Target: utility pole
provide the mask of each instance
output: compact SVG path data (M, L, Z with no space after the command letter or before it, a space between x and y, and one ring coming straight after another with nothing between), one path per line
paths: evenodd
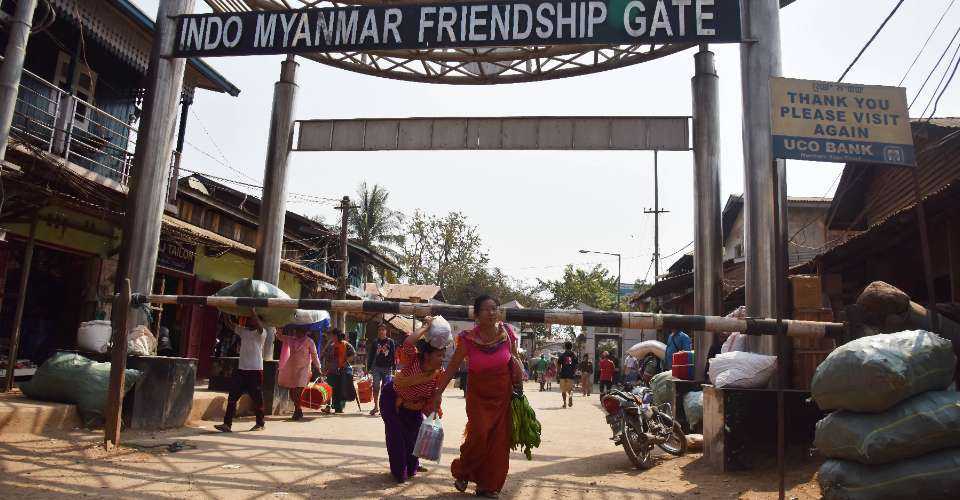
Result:
M260 211L257 238L257 248L254 265L254 278L275 285L279 285L279 280L285 222L287 190L287 172L292 140L294 106L298 87L296 83L297 64L293 55L288 55L286 60L282 62L280 78L275 84L264 174L263 200ZM263 359L273 360L275 328L267 328L263 348Z
M349 266L348 243L348 227L350 204L350 200L348 196L344 196L341 201L341 205L336 208L342 211L341 221L340 242L340 272L338 278L338 291L337 298L340 300L345 300L348 281ZM338 312L336 315L336 326L345 333L346 325L346 312Z
M16 10L10 26L4 61L0 67L0 162L5 158L16 103L26 50L32 26L32 20L37 0L19 0L16 4Z
M694 240L694 314L712 316L721 314L722 244L719 173L720 169L719 98L719 81L713 55L707 44L701 44L699 52L695 56L695 74L692 80L693 110L693 123L695 235ZM713 340L713 332L698 331L694 337L694 350L698 353L708 353ZM706 380L706 355L696 356L695 380Z
M129 191L126 202L126 220L117 274L117 286L125 286L129 279L129 290L140 293L152 292L158 253L163 214L167 199L170 164L173 151L175 123L186 63L186 59L167 57L173 53L175 41L174 16L192 13L195 0L167 0L159 3L156 26L148 70L142 120L139 127ZM142 310L132 310L128 307L115 307L112 314L113 326L110 384L105 419L105 443L119 445L120 418L127 353L127 328L147 324L147 318Z
M648 209L643 210L645 214L653 214L654 218L654 252L653 256L654 276L654 282L658 282L659 272L659 263L660 257L659 248L659 215L665 213L669 213L669 210L661 210L659 206L658 179L658 151L654 150L654 207L652 210Z

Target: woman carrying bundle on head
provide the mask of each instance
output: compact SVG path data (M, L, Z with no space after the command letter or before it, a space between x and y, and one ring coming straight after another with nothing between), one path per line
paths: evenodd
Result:
M406 362L393 378L387 378L382 385L379 404L381 417L384 423L386 443L391 472L400 484L426 470L419 465L419 459L412 454L424 416L440 408L433 404L445 352L450 339L450 335L429 335L434 318L426 317L420 330L406 338L400 349Z

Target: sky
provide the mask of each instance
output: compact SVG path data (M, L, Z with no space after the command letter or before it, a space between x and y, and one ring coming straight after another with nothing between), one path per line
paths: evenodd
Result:
M478 227L493 264L527 285L561 276L566 264L607 266L616 274L618 258L577 253L583 249L622 254L622 281L652 280L653 218L642 211L653 206L653 152L596 152L460 151L454 152L293 152L289 178L289 191L331 198L354 195L360 182L377 183L389 190L391 207L408 214L416 210L438 215L460 210ZM597 74L544 82L488 86L463 86L410 83L349 72L299 58L296 119L445 116L616 115L690 115L694 49L642 64ZM207 62L242 90L238 97L198 90L189 118L183 168L262 185L273 86L279 76L281 56L207 58ZM794 78L836 80L891 10L897 0L799 0L781 11L783 75ZM950 0L907 0L844 80L853 84L898 85ZM660 222L661 272L693 245L692 152L661 152L659 156L660 206L667 211ZM716 54L721 96L721 200L743 191L739 46L727 44L710 46ZM841 170L840 164L789 161L787 177L789 196L832 196ZM959 4L951 9L904 82L911 100L960 25ZM332 204L295 200L287 209L309 215L321 214L329 224L339 220ZM939 104L937 116L960 116L960 82L954 82ZM913 118L919 117L953 52L952 47L910 112ZM155 17L158 0L134 0L150 17ZM200 0L197 11L210 11Z

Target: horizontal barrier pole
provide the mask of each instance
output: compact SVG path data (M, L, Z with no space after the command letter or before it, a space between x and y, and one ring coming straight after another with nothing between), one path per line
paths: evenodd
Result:
M638 329L681 329L689 333L698 331L721 332L739 332L750 335L777 335L777 320L761 318L731 318L715 316L661 314L635 312L618 312L542 309L526 309L500 308L499 314L500 319L507 322ZM137 304L167 304L221 307L245 307L320 310L335 312L412 315L417 317L432 316L442 316L449 320L474 320L473 306L469 306L362 300L293 299L174 295L147 295L135 294L133 302ZM788 336L809 338L840 337L845 330L845 325L840 323L788 320L782 320Z

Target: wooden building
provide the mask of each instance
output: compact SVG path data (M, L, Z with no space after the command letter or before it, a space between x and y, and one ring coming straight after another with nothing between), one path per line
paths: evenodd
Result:
M866 285L875 280L885 281L908 293L915 301L926 304L936 301L948 314L960 301L960 118L939 118L931 120L915 120L912 125L917 154L916 168L861 164L846 164L829 212L828 229L848 232L847 236L831 243L830 248L815 258L813 262L822 279L823 290L836 312L853 302ZM917 207L919 199L925 209L935 296L931 298L926 286ZM919 185L919 194L914 187L914 171Z

